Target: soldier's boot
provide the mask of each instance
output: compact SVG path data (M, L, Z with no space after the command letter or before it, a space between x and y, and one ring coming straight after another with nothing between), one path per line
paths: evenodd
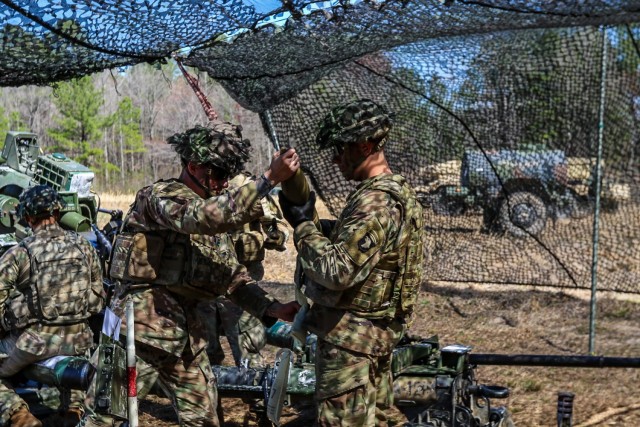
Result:
M17 411L13 413L10 419L10 427L43 427L42 422L29 412L28 408L23 406Z
M63 423L63 427L76 427L80 422L84 414L83 410L79 408L69 408L66 412L64 416Z

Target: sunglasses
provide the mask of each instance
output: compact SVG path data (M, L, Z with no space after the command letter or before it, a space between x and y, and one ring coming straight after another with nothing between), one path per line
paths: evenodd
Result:
M219 181L227 180L232 176L229 172L212 165L205 165L206 169L206 175L210 178Z

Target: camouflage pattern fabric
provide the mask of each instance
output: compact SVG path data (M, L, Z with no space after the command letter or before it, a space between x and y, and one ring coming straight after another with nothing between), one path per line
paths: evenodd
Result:
M227 172L233 176L241 171L250 154L250 140L242 139L241 126L228 123L218 123L209 127L197 126L182 133L175 134L166 141L171 144L184 162L192 162L202 165L212 165Z
M255 367L264 366L265 362L260 352L266 344L266 336L264 324L257 319L226 298L221 297L212 303L201 304L198 308L203 317L207 330L208 342L207 353L212 364L219 365L223 362L225 355L220 342L221 335L226 336L236 366L244 365L248 367Z
M0 322L5 330L20 329L30 324L38 324L52 325L76 323L87 319L92 314L96 314L102 305L101 297L95 294L101 287L96 278L100 278L100 269L87 254L95 252L88 241L75 233L65 231L57 225L41 227L36 236L30 236L19 242L19 247L25 250L30 261L30 270L28 286L22 286L13 290L4 305L4 311Z
M363 181L348 198L346 206L327 239L312 221L303 222L295 228L294 236L302 268L306 277L305 294L314 302L305 319L306 328L318 335L318 345L327 350L317 360L317 396L321 425L333 425L340 420L351 420L346 425L385 425L381 418L372 423L372 416L383 417L389 392L379 384L389 373L388 357L406 330L408 319L400 312L393 311L394 318L367 318L365 313L338 308L345 303L343 296L354 290L370 289L369 298L377 304L391 301L394 291L380 293L380 288L388 289L385 276L379 273L394 268L397 275L405 270L399 268L397 258L404 248L398 246L401 242L404 246L413 239L422 240L421 228L414 231L410 240L402 233L411 233L411 228L402 227L408 214L411 221L420 217L418 224L422 224L420 207L411 213L405 212L405 206L413 206L412 200L398 201L388 189L400 185L411 190L402 176L383 174ZM361 305L365 306L367 294L360 291ZM416 195L412 190L404 193L414 200ZM422 264L421 254L412 261ZM329 398L339 397L339 402L330 402ZM341 385L346 378L353 379ZM380 390L381 396L376 395L376 389Z
M214 303L202 303L199 307L206 324L209 344L207 350L210 359L213 364L221 364L225 356L219 339L220 335L225 335L230 346L235 364L239 367L242 363L251 366L264 366L264 361L259 352L266 344L264 325L256 318L225 298L218 298ZM287 226L283 219L281 211L272 196L268 195L260 200L261 213L259 218L230 233L231 238L234 243L235 251L239 262L245 266L251 278L257 281L263 280L264 272L263 262L265 255L265 249L285 250L289 234ZM237 175L229 181L229 189L238 188L252 182L251 174L245 172Z
M138 399L144 399L154 387L158 387L167 396L175 396L173 403L177 409L180 425L215 427L222 424L217 421L221 419L221 409L214 403L218 401L216 379L205 353L201 352L194 356L187 352L181 358L165 352L160 352L155 348L137 342L136 347L136 383ZM109 417L93 412L95 391L92 383L86 401L89 416L83 419L81 425L85 427L109 427L120 424ZM178 384L177 389L168 389L168 385Z
M207 343L206 330L198 314L197 306L201 299L189 291L182 296L181 289L193 290L199 288L186 282L178 286L148 286L138 283L130 287L126 293L134 299L136 347L154 349L137 354L143 361L158 371L159 385L168 392L180 420L180 426L218 425L216 411L215 386L203 365L209 364L205 349ZM197 241L197 249L218 250L218 258L225 258L235 273L224 282L215 281L216 277L209 275L208 291L211 299L220 295L224 295L257 317L267 321L276 320L264 316L266 309L274 300L252 282L243 266L238 265L228 237L223 233L252 219L253 206L258 199L258 187L253 183L214 197L202 199L178 179L158 182L139 191L130 211L124 220L124 231L131 233L145 233L159 231L176 234L176 238L187 235L192 242ZM196 403L190 393L200 393L200 400ZM118 299L113 309L123 312ZM199 256L206 258L208 253L198 252ZM206 394L203 390L205 384L209 384Z
M261 213L258 219L246 224L241 228L231 233L231 237L234 243L238 261L254 272L251 276L257 281L262 280L264 271L259 266L264 259L266 250L276 250L281 251L285 250L289 235L288 227L278 206L270 194L260 200ZM249 183L253 180L249 172L244 172L233 177L229 182L229 188L238 188Z
M349 143L356 143L371 140L377 141L377 148L381 149L385 144L393 123L394 114L386 111L384 107L368 99L362 99L353 102L335 107L326 115L321 124L316 138L316 142L322 150L334 146L342 146Z
M16 209L16 214L18 218L22 218L26 215L34 217L46 214L52 215L55 210L61 210L64 203L57 192L52 188L47 185L38 185L29 188L22 193L19 198L19 203Z
M392 376L390 367L391 355L376 357L346 350L324 341L320 340L317 347L315 368L316 376L316 399L319 401L317 411L318 426L327 427L342 426L346 427L359 426L387 426L387 418L385 412L392 406L393 400Z
M12 376L28 365L58 355L85 355L93 343L93 335L88 325L83 320L75 324L55 326L38 323L32 324L25 328L7 331L2 325L0 329L10 333L0 340L0 379ZM29 289L31 270L31 260L24 246L18 245L8 250L0 259L0 318L5 318L9 303L20 295L21 290ZM84 316L100 311L105 301L100 264L97 254L91 244L84 239L78 239L78 244L87 259L86 274L90 277L88 289L77 289L89 293L89 306ZM0 381L0 425L7 422L13 412L26 404L13 390L8 382ZM51 252L66 254L67 250L55 247L56 242L51 240L51 235L73 232L64 231L56 224L38 227L31 238L33 245L41 244ZM72 391L71 400L68 404L72 407L83 408L84 392ZM68 282L73 282L74 277L66 272L57 276L60 285L63 289ZM85 273L76 271L80 276Z

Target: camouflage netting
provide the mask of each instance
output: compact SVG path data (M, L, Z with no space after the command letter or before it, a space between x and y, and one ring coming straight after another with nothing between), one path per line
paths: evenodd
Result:
M180 0L15 2L0 0L3 23L0 36L0 85L45 84L107 68L164 59L184 47L185 62L217 78L242 106L263 113L265 125L282 145L296 145L317 191L336 215L354 184L343 181L328 152L318 152L313 143L319 121L332 106L364 96L388 106L398 116L386 151L393 169L407 176L420 193L426 212L432 255L426 271L430 280L531 284L590 288L592 271L597 267L598 289L640 293L640 77L640 0L537 0L332 2L311 3L291 1L256 10L250 1L209 2ZM601 185L595 186L597 171L602 173ZM593 247L597 245L597 263L594 267Z

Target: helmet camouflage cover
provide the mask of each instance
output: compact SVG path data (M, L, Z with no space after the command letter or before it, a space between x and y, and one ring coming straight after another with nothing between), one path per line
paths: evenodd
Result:
M250 142L246 139L242 139L241 126L225 122L213 125L210 127L196 126L182 133L178 133L170 137L167 141L180 156L184 163L191 162L202 165L211 165L227 172L232 176L242 171L245 162L249 159L250 149Z
M41 216L45 214L52 215L55 211L63 208L64 203L56 190L47 185L37 185L26 190L21 193L16 211L17 218L23 218L27 215L33 217Z
M382 148L386 142L393 123L394 114L373 101L368 99L360 99L334 108L326 115L321 124L316 139L317 143L321 149L353 143L363 142L367 140L374 140L378 142L377 149Z

